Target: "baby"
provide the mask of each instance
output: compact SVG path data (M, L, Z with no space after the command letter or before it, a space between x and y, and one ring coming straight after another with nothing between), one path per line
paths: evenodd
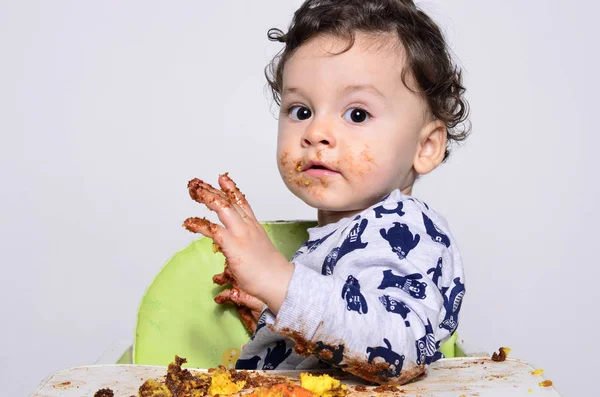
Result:
M461 303L465 291L463 267L457 246L444 218L410 194L417 178L434 170L446 159L451 142L466 139L467 128L460 129L468 114L460 72L453 63L441 31L435 23L410 0L307 0L296 12L287 33L272 28L269 37L286 45L267 69L267 77L275 99L281 110L278 129L278 167L285 185L299 198L317 210L318 226L309 229L309 238L289 262L275 249L242 193L226 174L219 177L219 190L195 178L188 186L192 197L217 213L222 226L197 217L186 220L186 228L211 238L227 259L227 271L215 281L234 284L215 299L219 302L232 301L243 306L258 319L251 340L245 345L236 369L312 369L334 366L375 383L403 384L421 374L427 365L441 357L438 347L456 330Z

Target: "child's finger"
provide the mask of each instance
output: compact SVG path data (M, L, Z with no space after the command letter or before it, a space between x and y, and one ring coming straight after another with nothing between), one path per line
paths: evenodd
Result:
M201 187L205 188L205 189L210 191L213 193L221 195L223 198L227 198L227 195L223 192L213 187L209 184L197 178L194 178L188 182L188 188L190 191L194 191Z
M254 317L250 309L249 309L245 307L241 306L237 308L238 314L243 324L252 335L255 331L257 326L257 322Z
M215 296L214 301L218 304L230 303L234 303L231 298L231 289L225 289Z
M229 302L233 303L239 306L243 306L249 308L254 314L256 322L257 321L264 307L264 303L260 300L258 298L254 297L235 287L230 289L226 289L222 291L214 298L215 302L220 304L224 303Z
M225 268L224 272L214 275L212 279L214 284L221 285L229 284L234 286L237 284L229 268Z
M255 331L260 314L265 306L263 302L251 296L236 288L226 289L220 292L213 300L218 304L230 303L235 304L241 320L245 327L252 333Z
M204 218L191 217L184 221L183 226L189 231L195 233L201 234L207 237L212 239L214 243L220 246L222 242L222 235L223 229L220 225L215 224Z
M215 188L211 185L197 178L195 178L188 182L188 189L191 191L197 191L197 189L201 187L216 195L220 195L222 199L229 201L233 208L237 210L241 217L244 218L246 215L245 211L241 209L238 205L229 198L226 193L221 190Z
M250 216L255 219L255 215L245 196L239 189L233 180L229 177L228 172L224 174L219 176L219 184L223 190L232 201L234 203L240 207Z
M235 303L239 305L244 306L248 308L253 312L259 315L264 307L264 303L257 298L237 288L232 288L231 293L231 300ZM258 318L255 319L258 320Z
M245 222L240 214L233 206L229 198L224 197L220 194L211 192L210 190L200 185L192 184L189 188L189 193L192 199L207 206L207 208L215 212L220 220L227 229L232 228L234 229L245 226Z

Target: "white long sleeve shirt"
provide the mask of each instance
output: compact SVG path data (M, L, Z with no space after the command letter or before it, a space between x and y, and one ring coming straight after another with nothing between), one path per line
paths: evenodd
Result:
M395 190L379 202L353 217L343 219L335 223L309 229L309 239L291 259L295 267L286 297L277 316L267 309L263 312L254 335L244 347L235 368L242 369L306 369L323 368L323 364L341 368L360 377L377 383L402 384L419 375L427 365L442 356L436 349L456 330L462 299L465 291L463 265L455 242L444 219L422 202Z

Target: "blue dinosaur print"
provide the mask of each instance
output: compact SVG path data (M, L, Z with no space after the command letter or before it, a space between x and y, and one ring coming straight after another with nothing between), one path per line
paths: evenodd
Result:
M405 326L408 327L410 326L410 322L406 320L408 315L411 311L408 306L403 303L404 302L399 301L388 295L384 295L379 297L379 301L381 302L388 312L400 314L405 321Z
M462 304L462 300L465 293L465 289L464 284L460 282L460 277L458 277L453 280L455 284L451 291L449 299L446 294L449 288L448 287L442 288L442 292L444 299L445 317L439 327L447 330L451 332L455 331L458 325L458 314Z
M343 360L343 354L345 349L345 345L330 346L325 344L321 341L318 341L316 344L315 354L323 361L338 368L344 368L348 366L347 364L340 364ZM331 358L325 359L322 354L323 351L327 351L331 352Z
M409 294L414 298L419 299L426 299L426 291L427 283L416 281L424 277L421 274L417 273L406 276L402 276L394 275L391 270L385 270L383 273L383 279L378 289L384 289L392 287L398 288Z
M300 249L299 250L295 252L295 253L290 260L290 262L294 262L299 256L305 253L305 252Z
M400 375L403 365L405 357L404 355L400 355L392 350L392 347L389 341L385 337L383 340L386 346L367 347L366 351L369 355L368 359L368 363L372 363L374 359L379 357L384 359L383 360L390 365L385 373L386 377L396 377Z
M336 230L333 231L333 232L319 239L314 240L305 242L302 247L308 247L308 251L306 252L310 253L314 251L325 241L332 235L334 234Z
M383 202L387 200L391 194L392 193L389 193L387 194L382 198L378 201Z
M336 264L343 256L355 250L363 249L369 244L361 242L361 237L365 230L368 223L368 219L363 219L359 224L355 224L348 235L339 247L332 249L325 259L325 260L322 266L322 275L332 275Z
M430 268L427 272L427 274L431 274L432 280L437 287L439 288L438 282L440 278L442 275L442 261L443 263L442 257L440 257L435 268Z
M346 300L347 304L347 311L355 311L360 314L364 314L368 312L368 306L366 300L360 291L360 285L358 280L351 275L347 279L342 289L342 298Z
M402 216L406 214L403 210L403 202L399 202L398 201L396 209L387 209L382 205L378 207L374 208L374 210L376 218L382 218L384 213L385 214L396 214L400 216Z
M407 257L410 251L416 247L420 240L420 235L418 234L413 235L406 224L403 224L398 222L394 222L394 226L387 230L381 228L380 233L383 238L387 240L392 249L401 260Z
M432 362L437 360L436 353L439 347L440 342L436 342L435 337L431 323L428 318L425 328L425 335L419 339L415 342L417 354L417 359L416 361L418 365L428 365Z
M291 348L286 351L286 345L285 340L281 340L276 342L273 348L274 349L268 348L267 351L262 369L265 370L274 370L291 354L292 350Z
M430 363L432 363L437 361L440 359L445 358L444 354L438 350L439 351L436 351L430 361ZM439 348L440 342L436 342L436 345L439 350Z
M241 370L256 370L258 366L258 362L260 361L260 356L253 356L252 358L248 359L238 359L235 365L235 368Z
M251 337L251 340L254 340L255 337L259 331L261 329L267 325L266 319L267 315L267 311L265 309L261 314L261 315L257 323L256 329Z
M422 213L423 219L427 234L432 238L432 240L445 246L450 248L450 241L449 237L437 228L434 224L432 220L424 213Z
M430 209L428 205L424 202L420 200L413 198L409 198L409 200L413 201L413 202L422 204L428 211Z

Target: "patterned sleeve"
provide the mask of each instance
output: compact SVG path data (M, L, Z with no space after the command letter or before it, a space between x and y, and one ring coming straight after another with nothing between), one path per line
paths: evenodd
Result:
M297 353L313 354L321 360L365 379L379 383L396 384L405 383L422 373L427 365L441 357L437 350L442 342L456 330L461 303L465 291L462 263L454 240L448 230L445 221L423 203L410 198L399 202L387 202L355 218L333 244L328 244L320 273L297 262L286 298L274 323L274 330L295 340Z

